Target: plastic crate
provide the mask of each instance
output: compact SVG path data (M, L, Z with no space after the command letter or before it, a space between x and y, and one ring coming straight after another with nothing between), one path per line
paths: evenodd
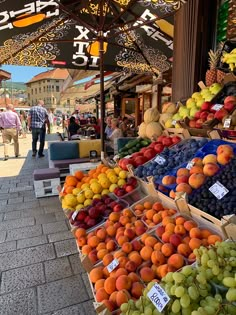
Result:
M60 184L60 178L55 178L51 179L41 180L34 181L34 187L36 198L51 196L59 195L58 187Z

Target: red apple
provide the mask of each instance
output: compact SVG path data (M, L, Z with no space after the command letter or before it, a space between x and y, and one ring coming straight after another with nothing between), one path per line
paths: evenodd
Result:
M181 141L181 138L178 136L173 136L171 139L173 144L175 144Z
M81 210L76 217L76 219L82 221L86 218L87 214L87 212L82 210Z
M95 219L91 218L90 218L87 223L88 227L92 227L96 225L97 223Z
M217 120L222 121L223 118L228 115L228 111L223 108L222 108L214 114L214 118L219 119Z
M117 204L113 209L114 212L119 212L123 210L123 206L121 204Z
M196 120L190 120L189 123L189 127L192 128L196 128Z
M200 115L200 119L203 119L201 120L206 121L207 117L209 113L207 111L203 111Z
M157 138L157 142L158 142L162 143L163 139L167 136L164 135L162 135Z
M168 147L173 144L173 143L170 137L165 137L162 142L164 146L167 146Z
M140 157L136 157L134 160L133 165L136 167L140 165L142 165L148 161L148 159L144 156L138 156Z
M195 113L194 118L199 119L201 114L201 111L199 111Z
M234 102L236 105L236 96L227 96L224 100L224 104L228 103L229 102Z
M201 119L198 119L196 122L196 128L202 128L202 124L205 122Z
M119 189L116 194L118 197L121 197L125 195L126 193L126 191L124 189L120 188Z
M134 189L135 188L131 185L127 185L127 187L125 189L126 192L128 193L133 191Z
M207 111L210 110L210 109L212 105L212 103L210 102L204 102L201 107L201 110Z
M213 113L209 113L207 117L207 121L210 121L214 119L214 114Z
M144 153L144 157L145 157L149 160L156 156L156 153L154 149L149 149Z
M224 109L228 111L229 112L231 112L236 106L236 102L226 102L224 105Z
M133 177L129 177L127 180L127 184L130 185L134 186L134 188L137 184L137 179L136 178L132 176Z
M95 219L99 217L100 213L95 207L91 207L93 208L89 209L89 216L93 219Z
M159 143L155 145L154 149L156 152L157 153L161 153L162 152L164 148L163 144Z

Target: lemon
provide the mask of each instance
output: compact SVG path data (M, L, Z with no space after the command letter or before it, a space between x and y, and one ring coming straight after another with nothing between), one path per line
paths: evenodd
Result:
M80 204L84 203L85 199L86 199L84 193L79 193L81 194L77 195L77 202Z
M76 206L76 210L80 210L85 207L84 206L83 204L79 204Z
M112 169L108 169L106 172L107 176L111 175L112 174L116 175L114 174L116 174L114 170Z
M103 178L107 178L107 175L103 173L102 173L98 175L98 178L99 180Z
M111 192L107 189L103 189L101 193L101 195L107 195Z
M93 199L101 199L101 194L94 194Z
M100 183L102 187L103 188L108 189L110 187L111 183L109 179L102 179L100 182Z
M117 183L119 187L120 187L126 184L126 181L123 179L119 179Z
M128 174L129 173L123 170L119 172L119 177L122 179L126 179Z
M75 207L77 205L77 201L76 197L72 194L68 194L64 197L63 202L63 204L67 205L66 206L66 208L71 207Z
M116 175L113 175L109 176L109 179L112 184L116 184L118 181L118 177Z
M92 193L97 194L101 193L102 189L102 186L98 183L92 183L90 186L90 189L94 192Z
M109 188L109 190L112 194L114 192L115 188L119 187L118 186L118 185L114 183L115 184L112 184Z
M90 189L86 189L84 193L86 199L92 199L94 194L92 190Z
M96 183L99 181L96 179L91 179L89 182L89 184Z
M119 176L119 173L123 170L119 167L115 167L114 170L117 176L118 174Z
M91 186L87 183L84 183L81 187L82 191L83 190L90 187Z
M73 195L77 196L81 191L83 189L79 188L74 188L72 192L73 194Z
M88 206L92 204L92 199L86 199L84 202L84 206Z

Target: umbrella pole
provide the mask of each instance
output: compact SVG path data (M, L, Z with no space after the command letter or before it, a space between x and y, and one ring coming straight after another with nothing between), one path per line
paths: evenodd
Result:
M105 113L105 105L104 86L104 40L102 36L100 37L99 38L99 53L100 63L99 67L100 71L100 96L101 114L101 161L103 161L105 157Z

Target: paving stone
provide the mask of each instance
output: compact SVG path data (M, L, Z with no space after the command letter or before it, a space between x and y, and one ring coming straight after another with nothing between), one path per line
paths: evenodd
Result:
M65 240L54 243L55 248L57 256L57 257L61 257L66 256L77 253L78 251L76 244L76 243L75 239L68 239L70 240Z
M58 196L54 197L47 197L39 200L40 205L43 206L47 206L51 205L53 206L57 206L59 207L61 205L59 200Z
M41 262L40 264L36 264L7 271L2 273L1 289L1 293L8 293L13 291L25 289L31 287L45 283L45 278L44 274L43 265Z
M34 188L34 187L30 185L28 186L22 186L22 185L19 187L14 188L14 187L9 189L10 194L12 192L17 192L29 190L33 190Z
M39 207L39 204L37 200L36 201L34 200L35 201L24 202L16 205L16 204L7 205L3 208L5 209L1 208L4 206L1 206L0 209L3 209L0 211L12 211L28 209L36 209L34 208Z
M30 196L34 197L34 201L36 199L35 194L35 192L33 191L26 191L24 192L18 192L18 195L21 196L26 197L30 197Z
M23 201L23 197L15 197L17 198L12 198L8 200L8 204L13 204L22 203Z
M52 315L89 315L96 315L96 313L93 306L93 301L88 301L83 303L74 305L57 311L52 313Z
M65 214L62 212L58 212L60 213L55 213L56 220L59 221L65 220Z
M52 282L37 287L38 297L38 308L39 314L57 310L68 306L88 300L88 295L83 285L83 281L79 275Z
M74 275L75 274L79 274L84 273L84 269L81 263L80 259L79 254L74 254L76 255L70 255L69 258Z
M90 299L93 299L94 297L91 287L88 277L87 273L84 273L81 275L84 283L84 287L85 286Z
M37 315L36 304L36 297L35 290L33 289L27 289L29 290L24 290L0 296L0 314L3 315Z
M23 218L15 220L12 220L0 222L0 231L3 230L10 230L20 228L20 227L31 226L35 224L35 222L34 218L28 217L30 218Z
M65 232L60 232L53 234L49 234L48 237L50 243L52 242L56 242L68 239L70 239L74 238L73 233L72 235L71 231L63 231Z
M48 223L42 225L43 227L43 233L46 234L50 234L62 231L68 230L68 228L65 221L58 221L60 222Z
M6 206L7 204L7 200L0 200L0 206Z
M44 264L45 268L45 273L47 282L49 282L72 276L72 270L69 261L67 257L63 257L61 258L56 259L48 261L47 260Z
M22 197L24 198L24 202L32 201L35 200L36 196L35 198L35 193L34 193L31 195Z
M20 249L30 247L36 246L48 243L47 236L45 235L41 235L39 236L33 237L20 240L17 241L17 249Z
M0 243L4 242L6 238L7 233L5 232L7 231L0 231Z
M43 206L44 212L47 213L59 213L61 210L61 205L59 206Z
M37 207L35 208L22 210L21 212L21 216L22 218L25 217L33 217L43 214L45 214L44 209Z
M54 248L52 244L46 244L44 245L37 246L30 248L20 249L15 251L6 253L0 254L0 271L3 271L32 264L41 262L47 260L53 259L56 257L55 254Z
M8 252L11 251L16 250L16 241L13 241L9 242L5 242L0 244L0 253Z
M4 218L4 213L0 213L0 222L2 222Z
M7 240L16 240L33 237L37 236L42 235L42 226L40 225L33 225L35 226L31 226L15 229L13 230L9 230L7 234Z
M19 219L21 216L21 212L19 211L13 211L5 213L4 218L4 220L8 220Z
M36 224L43 224L47 223L56 222L56 218L55 213L46 213L48 214L43 214L36 216L35 215L36 220Z

